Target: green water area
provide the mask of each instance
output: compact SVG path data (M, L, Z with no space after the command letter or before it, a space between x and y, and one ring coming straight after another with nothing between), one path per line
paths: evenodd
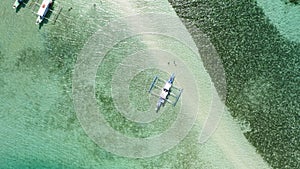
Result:
M37 11L43 0L25 0L18 8L13 9L14 0L3 0L0 5L0 164L0 168L6 169L45 168L58 168L153 169L188 169L277 168L300 168L300 87L300 19L300 2L285 0L264 1L260 0L210 0L87 0L54 0L44 21L36 26ZM162 88L173 72L176 76L168 100L173 103L178 99L176 106L167 103L156 112L155 108ZM149 94L149 88L156 75L161 79Z

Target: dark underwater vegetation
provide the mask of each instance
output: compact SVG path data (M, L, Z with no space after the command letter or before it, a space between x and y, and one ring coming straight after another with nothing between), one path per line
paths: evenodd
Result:
M226 104L235 118L250 125L252 131L244 132L245 136L269 164L274 168L300 168L300 109L300 44L298 43L289 41L280 35L276 29L264 14L261 8L258 7L254 1L240 0L242 1L219 1L213 0L209 1L201 0L194 1L186 0L168 0L189 30L189 25L195 26L200 30L209 36L219 55L222 60L226 75L227 87L227 91ZM209 59L202 55L206 69L210 69ZM190 30L192 36L197 37L197 31ZM217 77L211 76L216 84L218 80ZM196 43L198 39L194 39Z

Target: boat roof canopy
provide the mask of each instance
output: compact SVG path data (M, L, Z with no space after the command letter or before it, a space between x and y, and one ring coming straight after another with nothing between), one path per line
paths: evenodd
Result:
M39 16L44 16L46 13L49 6L52 2L52 0L43 0L43 1L37 13Z

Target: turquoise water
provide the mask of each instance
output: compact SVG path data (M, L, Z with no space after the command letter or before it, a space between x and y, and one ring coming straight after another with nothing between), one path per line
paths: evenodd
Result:
M286 38L292 41L299 42L300 42L300 26L299 28L300 20L299 16L300 14L300 8L299 1L297 0L292 1L288 0L277 0L273 1L257 0L257 5L262 8L265 14L270 20L277 28L281 35L282 35Z
M113 156L98 148L93 142L89 140L80 126L75 114L71 97L71 69L76 58L75 55L80 49L84 42L84 38L88 36L92 33L92 28L88 27L76 26L76 21L80 25L85 25L84 21L80 22L80 18L76 17L76 13L72 13L67 17L61 17L59 22L64 22L64 25L53 25L49 22L43 25L40 29L35 23L36 16L32 14L29 5L16 12L11 8L12 4L9 0L1 3L0 37L1 63L1 81L0 79L1 93L0 109L1 115L1 133L0 168L90 168L103 166L106 168L134 168L129 164L125 163L120 160L116 163ZM63 4L59 4L66 7L71 6L70 2ZM73 8L80 8L80 3L78 6L74 5ZM80 31L84 32L79 35L75 33ZM54 8L58 6L58 2Z
M71 0L61 1L57 0L54 5L54 11L61 5L63 10L55 25L49 21L39 28L35 23L36 16L32 14L29 4L17 12L11 8L13 1L6 0L0 4L0 127L0 168L134 168L235 168L234 155L226 154L229 148L220 147L217 141L213 140L204 145L199 145L196 140L200 124L197 124L183 141L168 152L149 158L135 159L118 156L108 152L96 145L85 133L76 116L73 104L72 93L72 72L79 52L90 37L111 19L121 15L117 7L105 1L75 1ZM299 144L299 87L295 84L299 84L299 44L284 39L263 13L255 4L243 2L238 3L229 1L219 3L215 1L192 3L186 11L187 5L179 1L175 9L184 9L176 12L183 18L195 19L193 23L209 36L223 59L229 84L228 107L233 110L231 114L238 118L249 122L252 130L245 135L266 161L275 168L281 168L285 165L289 168L298 167L299 151L295 151ZM171 11L171 8L163 8L158 6L167 3L151 1L139 2L135 3L135 8L144 11ZM139 133L134 130L126 131L126 127L134 125L123 120L120 126L120 121L112 121L120 131L131 136L146 137L148 133ZM165 124L155 128L158 122L148 128L154 129L154 133L163 130L175 116L168 116ZM127 48L115 47L121 53ZM240 159L253 160L250 155ZM268 101L269 106L259 106ZM244 21L239 24L232 26L237 21ZM278 140L275 143L269 140ZM217 78L213 78L216 84ZM228 145L224 138L224 144ZM229 138L228 143L232 142Z

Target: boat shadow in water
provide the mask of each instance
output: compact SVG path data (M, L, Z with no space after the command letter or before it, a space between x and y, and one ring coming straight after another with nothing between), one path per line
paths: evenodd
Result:
M16 8L15 9L17 14L19 12L21 8L25 8L26 7L29 0L23 0L23 2Z

